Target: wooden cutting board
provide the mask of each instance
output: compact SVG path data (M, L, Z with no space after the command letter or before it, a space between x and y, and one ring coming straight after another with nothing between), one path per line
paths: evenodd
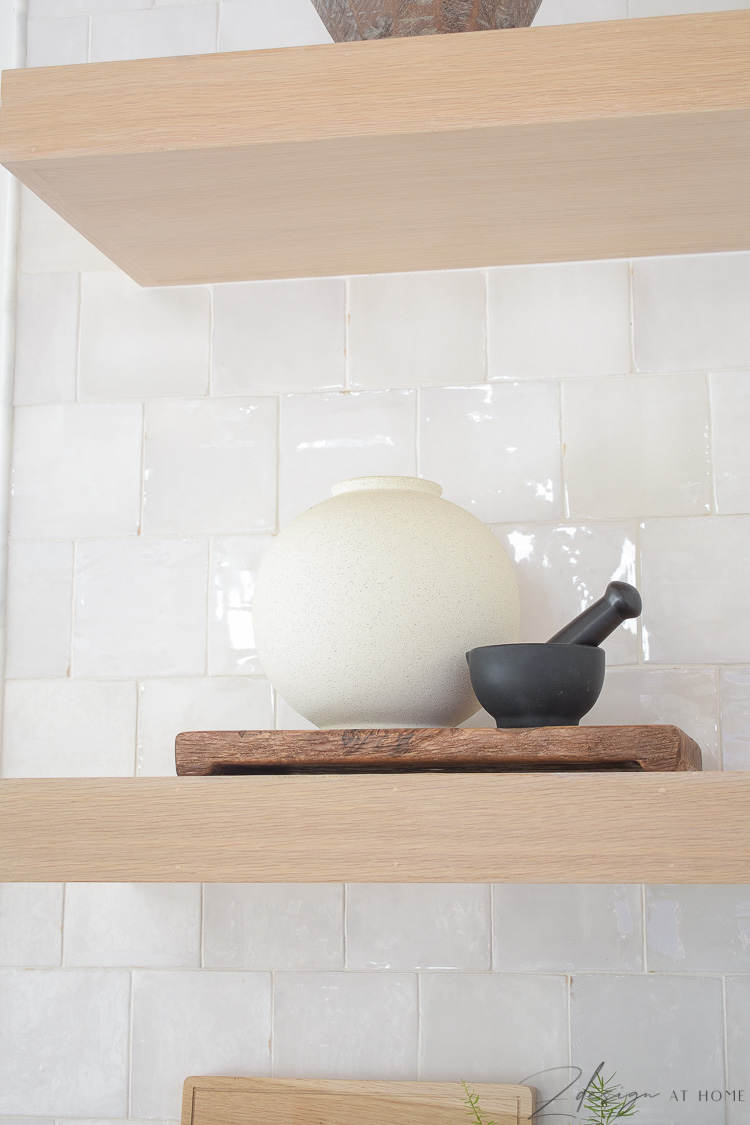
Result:
M268 1125L271 1121L290 1125L461 1125L468 1120L463 1088L460 1082L443 1083L200 1077L190 1077L184 1084L182 1125ZM473 1084L469 1088L479 1096L481 1109L497 1125L518 1125L531 1117L534 1106L534 1091L525 1085Z

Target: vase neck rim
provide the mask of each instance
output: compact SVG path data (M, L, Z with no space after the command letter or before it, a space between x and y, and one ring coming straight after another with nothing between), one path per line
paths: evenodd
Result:
M442 493L442 487L436 483L422 478L402 476L367 476L343 480L334 485L331 490L332 496L359 491L382 490L415 491L427 493L439 497Z

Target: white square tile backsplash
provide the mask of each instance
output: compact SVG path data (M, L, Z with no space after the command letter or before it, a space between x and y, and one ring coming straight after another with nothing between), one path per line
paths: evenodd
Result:
M66 886L64 964L68 966L191 968L200 965L200 941L201 889L199 885L183 883L168 884L74 883Z
M100 62L166 56L192 55L215 52L217 43L219 5L214 2L188 4L173 8L151 9L150 3L137 5L151 10L106 11L92 12L90 50L90 62ZM134 4L112 5L106 7L134 8Z
M138 539L130 540L85 541L78 545L75 579L76 583L75 626L73 642L74 675L108 677L203 675L206 669L206 606L208 551L207 539Z
M559 392L554 381L469 386L420 390L419 429L419 474L443 485L443 496L488 523L555 519L563 515L560 443Z
M352 884L347 887L346 921L347 969L445 969L486 970L490 968L489 927L490 894L488 886L469 884Z
M636 370L644 372L701 371L731 368L748 369L750 350L750 253L725 254L655 258L636 260L633 265L633 305Z
M566 499L570 518L630 518L654 516L703 515L713 510L711 471L708 388L703 375L668 376L565 380L562 389L562 432L565 454Z
M207 287L143 289L118 270L83 273L81 283L80 395L82 400L144 399L168 397L199 397L208 391L211 294Z
M128 1103L128 1043L130 1000L130 974L124 970L57 970L3 969L0 978L0 1114L125 1117Z
M493 886L494 966L495 971L518 972L571 971L579 969L619 971L624 970L643 971L641 887L621 884L615 885L538 885L508 884Z
M320 971L342 969L344 965L344 887L339 884L208 884L204 891L204 962L207 967L252 970L262 969Z
M275 1077L388 1079L395 1080L414 1080L417 1075L417 975L401 973L320 972L280 972L275 974L274 1071Z
M476 382L486 377L485 315L486 299L486 280L482 271L449 271L353 277L350 282L349 315L349 374L351 387L395 387Z
M599 262L522 266L489 270L488 318L489 374L490 379L505 378L621 374L631 371L630 272L627 261Z
M573 976L571 992L571 1058L589 1076L603 1059L627 1090L649 1095L638 1102L637 1125L690 1125L699 1121L708 1125L724 1125L724 1101L698 1101L698 1091L724 1090L722 1003L722 982L718 977L698 976L579 974ZM690 1098L671 1100L671 1091L685 1088Z
M418 474L439 481L446 496L491 524L514 564L522 593L522 639L544 640L619 577L643 588L644 615L605 643L610 671L589 723L677 723L700 742L705 768L750 771L750 645L747 561L750 538L750 253L511 267L142 290L25 187L21 191L13 449L14 475L7 611L4 777L173 775L175 735L181 730L308 727L263 678L251 629L255 575L274 534L343 478L369 474ZM639 1112L642 1125L745 1125L750 1092L750 980L747 887L387 885L6 885L0 886L0 1115L3 1125L177 1125L182 1082L190 1073L518 1081L526 1078L550 1098L562 1085L544 1069L606 1062L628 1085L666 1091ZM330 41L309 0L28 0L28 65L279 47ZM750 7L739 0L543 0L536 25ZM745 1101L697 1102L697 1089L743 1089ZM691 1086L692 1104L667 1101L669 1084Z
M142 409L137 403L89 406L70 405L21 407L16 410L14 434L11 536L16 539L27 539L108 536L135 536L139 531L142 430Z
M78 314L80 283L79 274L52 273L22 276L18 281L14 399L16 405L50 404L75 401L78 339ZM38 311L40 305L46 308L51 330L43 333L39 332Z
M214 310L212 366L212 393L218 395L236 395L342 389L345 381L346 283L342 278L221 285L214 286Z
M210 400L152 403L146 406L144 470L144 534L235 534L275 530L276 521L276 477L277 455L275 402L274 398ZM246 482L243 488L226 488L229 480Z
M272 980L270 973L255 973L135 970L133 974L132 1014L132 1061L131 1112L140 1118L179 1118L183 1082L189 1075L270 1075L270 1053Z

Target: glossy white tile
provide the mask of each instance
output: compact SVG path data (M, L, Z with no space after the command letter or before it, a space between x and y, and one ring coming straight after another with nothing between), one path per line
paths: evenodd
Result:
M279 523L282 529L294 516L330 496L331 485L349 477L372 475L416 475L415 427L416 391L388 391L341 394L284 396L281 400L280 422Z
M26 26L26 67L38 67L87 63L88 49L89 20L86 14L74 17L58 19L28 19Z
M750 590L746 576L746 558L750 527L750 517L729 516L712 519L676 519L648 521L641 528L643 614L642 621L643 654L645 660L657 663L740 663L750 661L750 633L746 627L750 609Z
M5 738L2 768L4 777L114 777L133 776L135 754L136 700L135 684L127 682L101 683L63 679L59 680L11 680L6 683L5 700Z
M493 887L493 968L499 972L598 970L624 970L643 971L642 944L643 930L640 887L626 884L498 884Z
M138 399L147 398L201 396L207 394L209 366L210 291L207 287L142 288L120 271L84 273L81 279L80 394L82 400ZM181 11L176 9L167 14L179 16Z
M719 769L718 724L718 698L716 672L710 668L663 668L634 667L609 669L601 695L594 708L581 720L584 725L674 724L687 732L701 746L704 769Z
M521 598L521 641L545 641L602 595L609 581L618 580L638 584L636 557L637 531L635 523L592 522L584 524L529 524L497 526L493 529L514 565ZM634 620L622 624L604 644L608 664L627 664L637 662L637 627Z
M60 1125L60 1123L55 1121L51 1118L47 1118L29 1117L25 1116L21 1117L8 1117L4 1116L0 1119L4 1125ZM61 1125L72 1125L71 1119L66 1119ZM95 1125L89 1120L84 1125Z
M0 970L0 1114L125 1117L127 1113L129 998L130 978L126 971L36 970Z
M146 534L174 533L178 534L237 533L274 530L276 519L276 401L270 398L151 403L147 405L145 419L144 530Z
M147 680L139 684L138 753L137 773L143 776L175 776L175 737L183 731L269 729L273 726L273 692L267 681L260 679L216 677L191 679L168 678Z
M131 1113L135 1116L179 1119L183 1082L188 1075L266 1076L270 1073L271 1000L271 974L197 971L156 971L136 970L133 974Z
M747 421L750 416L750 372L724 372L710 375L712 451L717 511L722 514L750 513L750 444L747 439Z
M349 382L352 387L394 387L477 382L486 377L485 307L485 277L481 271L449 271L361 276L350 279L349 320Z
M346 285L341 278L318 279L224 285L215 285L211 381L212 393L218 395L238 395L340 389L345 381ZM241 7L246 11L265 13L271 9L247 7L243 0ZM318 19L314 8L309 4L310 12Z
M638 1125L724 1125L724 1104L699 1101L699 1090L722 1089L723 1073L722 1045L723 1039L722 985L718 978L685 976L580 974L573 977L571 993L571 1061L582 1069L585 1082L603 1060L607 1076L613 1072L626 1091L645 1095L638 1102ZM686 1090L686 1101L671 1098L672 1091Z
M727 1065L725 1090L730 1091L726 1101L726 1125L743 1125L747 1118L747 1104L750 1099L750 1009L750 977L727 977L726 983Z
M274 0L273 5L253 3L248 4L246 0L222 0L219 45L219 51L254 50L268 48L279 48L319 43L331 43L331 38L312 4L304 0Z
M151 7L153 0L28 0L28 14L30 18L61 18L76 15L85 15L115 10L142 9Z
M44 540L37 542L11 542L8 551L8 595L6 615L6 675L12 678L66 676L70 663L73 579L73 543Z
M58 883L0 883L0 966L48 967L61 965L63 906L63 885Z
M21 187L21 225L19 235L19 265L22 273L73 272L80 271L115 270L113 263L46 204L28 189Z
M750 971L750 885L648 885L646 889L646 957L649 972L711 972L746 973Z
M744 771L750 770L750 667L749 668L723 669L720 676L722 749L723 768L727 770Z
M200 966L201 885L184 883L165 884L151 883L71 883L66 887L64 961L65 966L187 968Z
M629 264L626 260L494 268L489 271L488 310L489 379L549 376L603 375L628 373L632 368L629 295ZM562 17L549 22L572 22ZM551 7L560 6L560 0L555 0ZM545 14L540 10L535 23Z
M346 920L347 948L347 969L380 969L396 970L435 969L486 970L490 968L490 886L477 884L348 884L347 889Z
M77 676L160 676L203 675L206 667L206 637L208 541L199 539L136 540L82 542L77 549L75 624L73 644L73 674Z
M628 15L628 0L550 0L544 0L533 22L534 27L556 24L583 23L583 22L626 19Z
M420 392L419 421L419 474L442 485L444 498L463 507L486 522L557 519L562 515L560 432L558 388L552 381L425 389Z
M11 515L11 535L15 538L56 538L94 536L136 535L139 527L142 424L142 408L136 404L89 406L79 405L31 406L18 408L15 413Z
M90 59L94 62L212 53L216 50L218 26L218 3L188 3L179 7L136 11L106 11L92 15Z
M748 7L747 0L629 0L630 17L635 18L702 13L730 10L744 9Z
M347 973L282 973L275 974L274 1073L276 1077L414 1080L417 1075L417 978L415 974Z
M209 610L209 674L214 675L254 675L263 674L256 650L253 626L252 605L257 569L272 540L268 534L242 537L214 539L211 544Z
M297 712L280 696L276 692L276 729L281 730L305 730L318 729L311 723Z
M32 275L21 275L18 282L15 360L14 401L16 405L52 404L76 401L78 329L79 278L77 274L51 273Z
M569 380L562 384L562 412L565 486L568 508L572 517L627 518L707 514L712 508L712 494L708 394L704 375L667 376Z
M633 263L633 293L636 366L638 371L694 371L733 368L747 369L750 364L750 318L746 315L750 295L750 253L732 253L640 259Z
M339 884L264 884L206 884L204 892L204 964L209 968L296 970L330 970L344 968L343 886Z
M555 1077L538 1073L567 1064L568 1053L567 1002L565 978L561 976L461 973L423 973L420 982L421 1034L420 1076L421 1080L522 1083L530 1074L538 1075L528 1082L537 1089L540 1100L551 1097L555 1090Z

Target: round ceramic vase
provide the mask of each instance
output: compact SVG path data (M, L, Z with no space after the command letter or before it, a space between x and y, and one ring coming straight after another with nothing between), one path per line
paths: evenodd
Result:
M288 704L320 728L383 728L456 726L480 708L471 687L465 653L474 647L517 641L519 625L519 592L510 561L489 529L465 510L442 499L439 484L409 477L364 477L341 482L332 488L332 497L297 517L274 541L260 566L254 598L254 628L259 657L268 677Z

